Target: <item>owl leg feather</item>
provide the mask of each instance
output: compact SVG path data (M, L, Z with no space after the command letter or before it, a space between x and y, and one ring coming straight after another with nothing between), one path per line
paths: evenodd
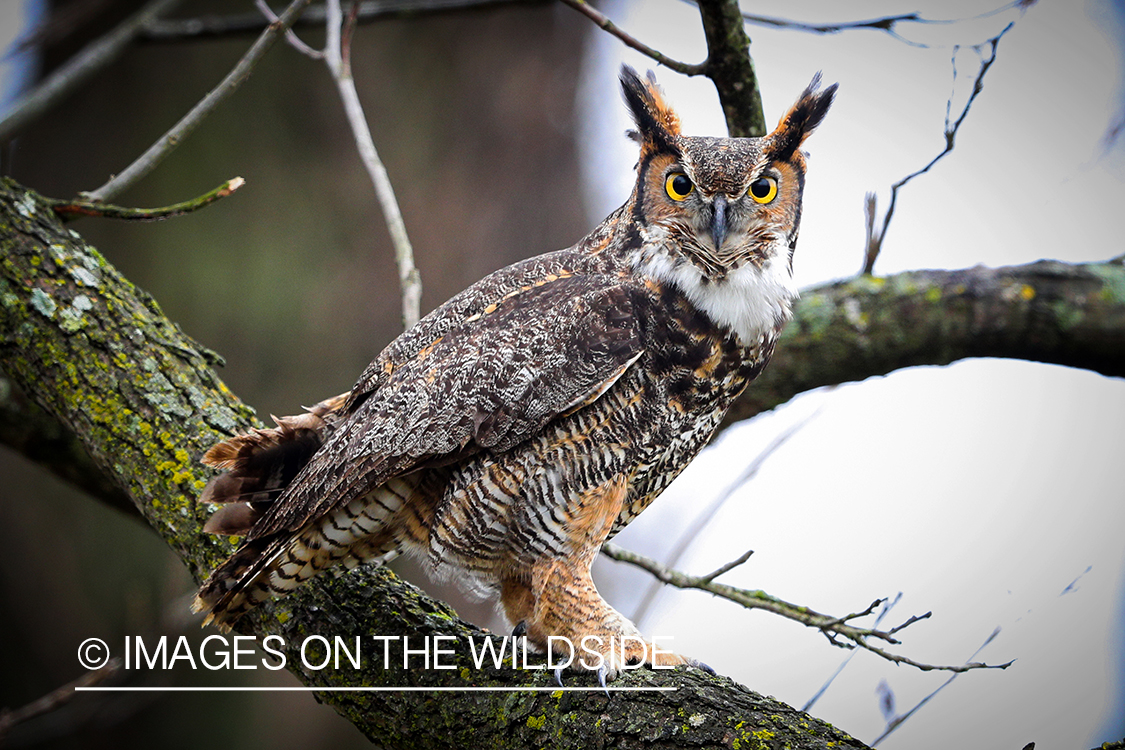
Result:
M508 576L501 581L501 602L510 621L523 624L522 630L531 642L545 650L550 648L553 662L565 661L569 653L573 655L571 668L596 672L603 678L613 680L627 667L642 664L657 666L705 666L695 660L656 648L642 637L635 625L606 602L596 589L590 571L591 565L620 511L627 485L622 478L606 484L580 498L567 515L571 554L564 556L549 556L534 562L529 569Z

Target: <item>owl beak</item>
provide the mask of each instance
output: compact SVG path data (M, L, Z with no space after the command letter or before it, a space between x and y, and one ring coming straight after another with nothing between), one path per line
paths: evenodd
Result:
M717 193L713 200L713 214L711 226L711 235L716 251L720 250L727 233L727 223L726 219L727 199L723 193Z

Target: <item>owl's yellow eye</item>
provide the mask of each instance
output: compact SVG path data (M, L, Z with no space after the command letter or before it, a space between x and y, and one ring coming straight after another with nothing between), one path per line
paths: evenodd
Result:
M690 195L694 188L692 181L684 173L676 172L671 174L667 177L665 185L668 196L676 201L683 201Z
M761 177L750 184L748 193L753 200L760 204L765 204L769 203L776 197L777 191L777 183L775 179L771 177Z

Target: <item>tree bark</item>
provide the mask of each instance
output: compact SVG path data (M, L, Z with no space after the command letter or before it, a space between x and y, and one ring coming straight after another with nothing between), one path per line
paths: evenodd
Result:
M884 277L861 276L804 290L792 321L784 331L770 365L728 413L727 425L780 405L803 391L886 374L900 368L922 365L944 365L968 357L1014 358L1093 370L1108 376L1125 377L1125 255L1101 263L1069 264L1044 259L1031 264L993 269L981 266L955 271L921 270Z
M758 81L750 53L750 40L746 32L737 0L699 0L699 7L708 50L708 57L705 63L705 74L715 85L731 137L761 137L767 133Z

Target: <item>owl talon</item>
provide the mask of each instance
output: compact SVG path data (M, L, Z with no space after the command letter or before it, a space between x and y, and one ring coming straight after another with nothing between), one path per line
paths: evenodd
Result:
M717 674L715 670L707 664L697 660L690 659L687 666L699 669L711 675L715 675Z
M522 620L517 623L513 629L512 634L513 637L517 638L525 635L527 631L528 627L526 620Z
M597 669L598 682L603 689L607 697L607 698L611 697L606 682L608 670L604 664Z

